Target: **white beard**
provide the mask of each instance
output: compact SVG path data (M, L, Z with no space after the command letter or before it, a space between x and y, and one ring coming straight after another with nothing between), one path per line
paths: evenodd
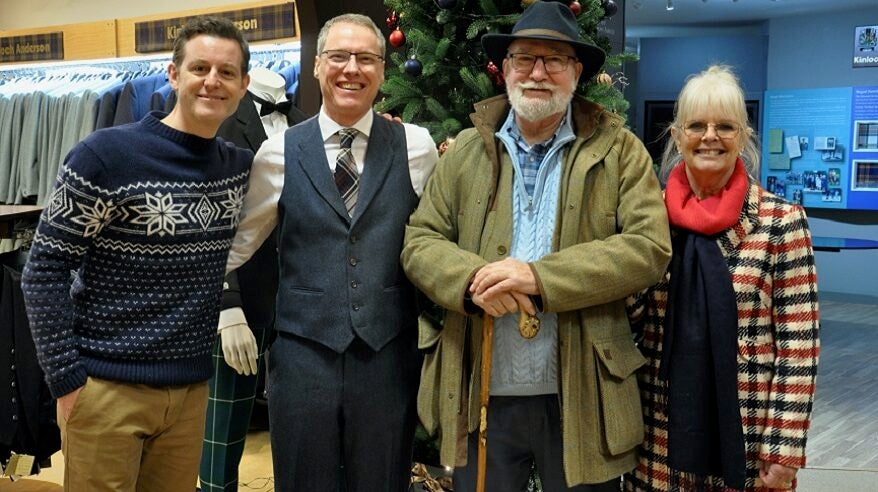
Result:
M573 93L566 94L554 85L542 82L523 82L507 87L508 97L511 105L517 115L528 121L539 121L565 111L572 99ZM551 97L547 99L530 98L524 95L524 91L528 89L542 89L551 91Z

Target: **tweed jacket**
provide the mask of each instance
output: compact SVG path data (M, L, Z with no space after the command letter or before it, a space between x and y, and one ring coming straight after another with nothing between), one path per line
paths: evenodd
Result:
M560 393L565 474L569 485L603 482L634 468L634 450L644 435L638 400L635 371L645 362L632 340L623 298L660 280L670 258L670 238L659 186L643 144L625 128L621 118L578 96L572 104L575 139L564 150L557 219L550 254L530 264L539 285L542 310L558 313ZM440 435L441 463L458 467L466 462L466 435L477 428L481 334L481 313L465 313L465 293L473 276L484 264L506 258L512 241L512 163L504 145L494 135L509 110L505 95L477 103L472 118L476 128L462 131L443 155L407 228L402 260L406 273L416 286L447 310L442 328L421 322L421 347L427 350L417 408L425 428Z
M715 237L726 261L736 295L738 318L737 339L738 398L746 448L747 472L746 491L767 491L759 478L759 461L770 461L797 468L805 466L805 445L812 407L819 350L819 330L815 264L805 210L772 195L751 181L738 223ZM646 431L635 474L626 478L626 490L650 491L687 490L687 477L667 468L667 416L664 411L664 386L659 376L669 276L632 304L632 313L644 308L642 351L649 361L639 372ZM710 477L708 491L728 491L720 477Z

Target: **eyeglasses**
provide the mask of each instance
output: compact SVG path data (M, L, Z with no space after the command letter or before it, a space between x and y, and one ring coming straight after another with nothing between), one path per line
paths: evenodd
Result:
M332 64L338 66L343 66L348 64L352 56L356 58L356 64L368 67L377 65L384 60L384 57L370 52L361 52L357 53L344 50L325 50L320 54L326 56L327 60Z
M716 135L721 139L731 139L736 137L740 130L739 126L729 123L708 123L701 121L693 121L685 124L683 130L686 135L690 137L696 137L700 138L705 135L709 127L713 127Z
M565 71L568 67L571 61L578 61L576 57L565 55L549 55L539 56L523 53L511 53L506 56L511 62L513 69L519 72L527 73L532 71L537 59L542 59L544 68L547 73L559 73Z

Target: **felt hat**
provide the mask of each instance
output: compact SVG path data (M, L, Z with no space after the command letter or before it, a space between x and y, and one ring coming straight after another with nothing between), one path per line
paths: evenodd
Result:
M579 29L575 16L567 5L553 1L537 1L525 10L517 23L513 27L511 34L498 34L492 33L486 34L481 38L482 45L489 59L498 67L502 67L502 63L507 54L508 47L515 39L530 39L556 41L567 43L573 47L579 62L583 64L583 69L581 77L588 78L592 77L600 71L606 58L605 52L597 46L580 40Z

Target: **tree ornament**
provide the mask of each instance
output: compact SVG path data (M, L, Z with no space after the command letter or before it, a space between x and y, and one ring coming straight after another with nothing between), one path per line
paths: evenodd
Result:
M399 21L399 16L395 10L390 13L386 19L386 24L388 28L392 30L396 28Z
M571 10L574 15L575 16L579 16L582 10L581 4L577 1L574 1L569 4L570 11Z
M394 31L390 33L389 38L389 42L395 49L405 44L406 40L405 34L403 32L398 26Z
M618 7L614 0L602 0L601 5L605 12L605 17L611 17L617 13Z
M442 9L450 9L454 8L457 4L457 0L435 0L438 7Z
M436 19L437 23L441 25L453 21L455 16L451 10L440 9L437 14Z
M504 77L501 70L490 60L486 66L487 71L495 85L504 85L505 81Z
M598 84L606 86L610 86L613 84L613 80L612 76L605 72L601 72L596 76L596 80Z
M412 57L404 63L404 68L405 72L412 76L417 77L422 74L423 66L421 62L412 54Z

